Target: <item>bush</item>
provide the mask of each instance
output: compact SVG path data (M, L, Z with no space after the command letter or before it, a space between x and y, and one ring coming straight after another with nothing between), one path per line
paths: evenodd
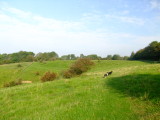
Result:
M74 76L72 72L69 70L63 72L63 77L66 78L70 78Z
M53 72L46 72L41 78L42 83L43 82L52 81L56 79L57 78L57 74Z
M20 79L16 80L3 84L5 85L2 86L6 87L10 87L22 84L22 80Z
M63 77L68 78L70 78L76 75L80 75L84 72L88 71L91 67L91 66L95 64L89 59L87 58L81 58L77 60L69 69L70 70L68 70L63 73Z
M82 59L78 59L70 68L71 71L77 75L79 75L83 73L84 72L88 71L90 68L94 63L89 59L85 58L80 58Z
M21 64L17 64L17 67L22 67L22 65Z
M35 71L35 75L38 76L41 74L37 71L36 73Z

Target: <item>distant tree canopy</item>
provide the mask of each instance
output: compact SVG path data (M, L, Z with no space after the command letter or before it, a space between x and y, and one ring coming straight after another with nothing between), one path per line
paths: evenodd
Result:
M99 56L96 54L92 54L85 56L84 54L80 54L80 56L78 57L73 54L64 55L60 57L59 57L57 53L53 51L52 52L48 52L40 53L36 54L32 52L20 51L15 53L9 54L0 54L0 64L12 63L23 62L41 61L49 61L58 59L63 60L75 60L79 58L88 58L92 60L129 60L160 60L160 42L154 41L153 41L146 47L136 52L137 53L132 52L130 57L126 56L121 56L118 54L111 55L107 55L107 57L103 58Z
M80 55L81 56L77 57L73 54L70 54L66 55L61 56L61 58L59 59L64 60L74 60L80 58L88 58L92 60L128 60L129 58L130 57L126 56L123 57L118 54L114 54L113 56L111 55L107 55L107 57L105 58L103 58L99 56L96 54L92 54L85 56L84 54L80 54Z
M134 54L133 55L133 51L130 57L130 59L135 60L160 60L160 42L156 41L151 42L147 47L146 47L142 49L141 49Z
M133 60L133 58L135 54L136 53L132 52L129 58L131 60Z
M112 60L121 60L121 56L117 54L115 54L114 56L113 54Z
M106 59L108 60L112 60L112 55L107 55Z
M65 55L61 56L61 60L76 60L78 58L74 55L76 54L67 54L69 55Z
M58 54L54 52L49 52L45 53L47 52L43 53L39 53L35 56L36 55L32 52L20 51L15 53L9 54L0 54L0 64L14 63L23 62L31 62L35 60L35 61L44 60L42 61L49 60L54 60L58 58Z
M86 57L82 54L80 54L80 58L84 58Z
M38 53L35 57L35 58L38 62L39 60L43 61L54 60L58 58L59 57L57 53L55 52L46 52L42 53Z
M32 52L20 51L20 52L9 54L0 54L0 64L10 63L23 62L29 62L34 60L34 55L36 55Z
M92 54L85 57L88 58L92 60L97 60L101 59L101 57L95 54Z

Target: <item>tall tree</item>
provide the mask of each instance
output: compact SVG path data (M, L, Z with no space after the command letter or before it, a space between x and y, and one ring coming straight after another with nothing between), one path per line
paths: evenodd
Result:
M133 51L130 56L129 59L132 60L133 60L134 55L135 55L134 51Z
M160 60L160 42L154 41L152 42L148 45L148 46L144 48L139 50L140 51L137 51L133 57L133 59L140 60Z

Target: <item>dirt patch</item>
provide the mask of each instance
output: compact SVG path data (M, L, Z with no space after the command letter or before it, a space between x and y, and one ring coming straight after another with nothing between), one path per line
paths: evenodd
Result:
M32 81L23 81L20 83L32 83Z

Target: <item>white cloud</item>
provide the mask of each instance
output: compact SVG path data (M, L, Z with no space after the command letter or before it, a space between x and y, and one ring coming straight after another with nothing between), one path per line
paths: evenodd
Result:
M40 16L35 15L29 12L27 12L13 8L6 8L1 10L0 15L0 53L9 52L16 52L20 50L24 50L36 52L54 51L61 55L72 53L78 55L82 53L85 54L91 54L95 53L104 57L108 54L113 54L117 53L123 55L130 55L131 51L139 47L143 43L147 43L154 39L154 37L141 42L140 39L145 39L145 37L137 36L129 34L123 33L116 33L108 32L105 28L105 30L97 28L97 30L92 30L88 28L88 22L94 20L98 22L104 17L104 15L94 14L85 14L81 20L77 21L64 21L51 18L47 18ZM132 23L141 25L144 24L143 20L137 18L127 17L121 16L109 15L105 17L107 17L120 20L124 22ZM133 39L137 40L136 42L140 43L140 45L136 45L136 47L132 44L130 44ZM128 14L127 10L125 13Z
M17 17L26 18L30 17L31 15L31 13L29 12L25 12L21 10L15 8L9 7L4 7L6 8L2 8L2 10L6 11L17 16Z
M117 20L117 21L131 24L140 25L144 25L145 23L145 19L136 17L133 17L129 15L130 11L128 10L122 10L124 11L120 11L115 13L110 14L112 13L107 14L103 14L99 12L91 13L87 13L83 14L83 16L81 20L89 23L95 22L93 23L99 24L103 23L108 19L112 19Z

